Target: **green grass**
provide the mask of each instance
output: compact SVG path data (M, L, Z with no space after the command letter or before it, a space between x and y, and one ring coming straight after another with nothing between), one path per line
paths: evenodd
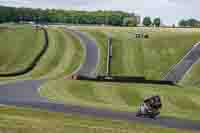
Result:
M0 133L114 133L142 133L146 132L151 133L160 133L161 129L163 133L195 133L194 131L190 131L174 129L162 128L155 126L148 125L144 125L137 123L131 123L131 122L111 120L107 118L96 118L84 116L77 116L69 114L68 115L61 113L55 113L49 112L30 109L10 107L5 106L1 106L0 111Z
M181 85L192 86L198 86L199 88L200 84L200 76L199 78L200 72L200 62L198 62L200 61L196 62L196 64L194 64L190 70L189 70L181 81L180 83Z
M199 109L200 111L200 106L199 102L200 98L199 93L200 95L200 89L193 87L186 87L188 88L181 87L165 86L155 85L133 84L108 83L102 83L82 81L69 81L60 79L62 80L57 80L49 82L42 86L40 91L41 95L49 98L50 100L64 102L68 104L87 106L95 107L100 108L106 108L114 110L130 111L133 112L137 111L138 107L143 99L148 96L155 95L161 95L162 99L164 107L163 107L161 115L196 120L200 120Z
M35 68L30 72L24 75L16 77L5 78L1 78L1 81L13 80L26 79L36 79L41 78L54 79L58 77L64 77L72 73L77 69L78 69L81 63L83 62L84 58L84 51L81 45L80 46L80 41L69 33L65 31L61 28L48 28L49 43L49 47L46 52L42 57ZM22 50L26 51L26 48L28 52L28 49L29 45L26 47L21 47ZM6 55L6 53L3 54ZM25 62L25 60L22 61Z
M93 37L95 37L101 46L100 46L102 53L107 53L106 47L107 43L107 39L97 34L108 33L112 33L113 37L113 51L112 74L115 75L125 75L140 76L144 76L149 79L162 79L164 75L168 72L171 67L175 64L185 55L192 46L199 41L199 37L200 33L195 29L172 29L150 28L132 28L98 27L79 27L82 31L92 32ZM150 37L149 39L135 39L135 33L148 33ZM105 55L102 59L104 63L101 64L103 68L106 68L106 58Z
M20 70L26 69L33 61L35 57L39 54L45 43L44 38L44 34L42 30L36 31L30 26L18 27L2 27L4 26L0 27L0 43L1 41L0 50L0 74L4 74L16 72Z
M80 65L83 61L84 53L83 49L80 44L80 41L69 33L64 31L64 29L58 28L50 28L48 29L50 46L47 52L42 58L37 67L31 72L31 76L34 77L42 77L53 78L66 76L70 74L76 70Z
M135 76L143 76L144 74L144 57L142 45L141 41L132 37L132 36L125 32L112 32L113 40L113 57L111 67L111 71L113 74L114 75Z

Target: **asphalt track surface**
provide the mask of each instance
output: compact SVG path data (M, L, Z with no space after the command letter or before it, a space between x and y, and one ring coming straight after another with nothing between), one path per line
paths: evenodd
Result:
M187 129L196 130L200 131L200 121L194 121L172 118L166 117L162 117L155 120L142 118L137 118L135 113L127 112L117 112L109 110L103 109L99 109L87 107L76 106L49 102L48 99L41 97L38 93L38 88L47 80L31 80L27 81L20 81L16 83L13 83L0 85L0 104L21 107L28 107L50 111L56 112L60 112L74 114L90 116L98 117L109 118L117 120L125 120L133 122L150 124L151 125L158 125L162 127L173 128ZM87 54L85 62L91 63L90 64L84 63L81 67L78 72L80 74L87 74L90 76L94 75L96 66L98 62L99 55L97 46L95 44L94 40L90 39L86 34L76 31L74 31L74 35L75 34L79 37L80 37L82 44L84 44L86 49L87 49ZM94 59L95 63L90 59ZM96 49L95 51L91 52L92 49L93 50ZM90 56L94 57L92 58L88 57ZM91 64L94 65L95 66L90 66ZM91 69L87 68L89 67L93 68ZM91 61L86 61L89 60ZM90 48L91 45L91 49Z
M84 62L81 66L79 70L75 73L78 75L80 75L88 77L94 77L98 76L96 74L96 69L100 59L100 51L96 44L96 41L88 35L85 33L81 32L77 30L65 29L69 32L76 37L78 37L80 39L81 43L84 48L86 54L85 57L86 60Z
M175 83L176 83L181 80L188 71L189 71L193 64L195 64L200 58L200 43L199 43L195 45L194 45L192 49L182 58L182 60L171 69L164 78L164 80L171 81Z

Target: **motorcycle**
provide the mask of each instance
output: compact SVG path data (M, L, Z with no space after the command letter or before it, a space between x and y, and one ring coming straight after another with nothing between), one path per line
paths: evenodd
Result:
M137 117L141 117L155 119L160 115L160 112L158 111L154 111L147 109L144 110L143 107L144 109L143 105L141 105L139 110L136 114Z
M159 96L155 96L144 100L144 101L140 106L139 110L136 114L136 117L141 117L155 119L160 115L160 110L162 106L161 101Z

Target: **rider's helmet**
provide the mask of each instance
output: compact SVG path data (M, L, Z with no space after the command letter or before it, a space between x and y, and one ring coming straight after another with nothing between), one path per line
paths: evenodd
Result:
M160 96L156 95L157 96L152 96L144 99L144 103L145 103L151 107L152 108L158 110L163 107L162 106L162 105Z

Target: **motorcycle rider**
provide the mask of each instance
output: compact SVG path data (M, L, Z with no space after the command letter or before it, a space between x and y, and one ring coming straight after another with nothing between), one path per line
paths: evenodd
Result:
M158 96L152 96L154 97L146 98L142 104L141 104L139 112L138 111L137 116L147 116L151 118L153 118L160 114L160 113L159 111L162 106L160 97Z

